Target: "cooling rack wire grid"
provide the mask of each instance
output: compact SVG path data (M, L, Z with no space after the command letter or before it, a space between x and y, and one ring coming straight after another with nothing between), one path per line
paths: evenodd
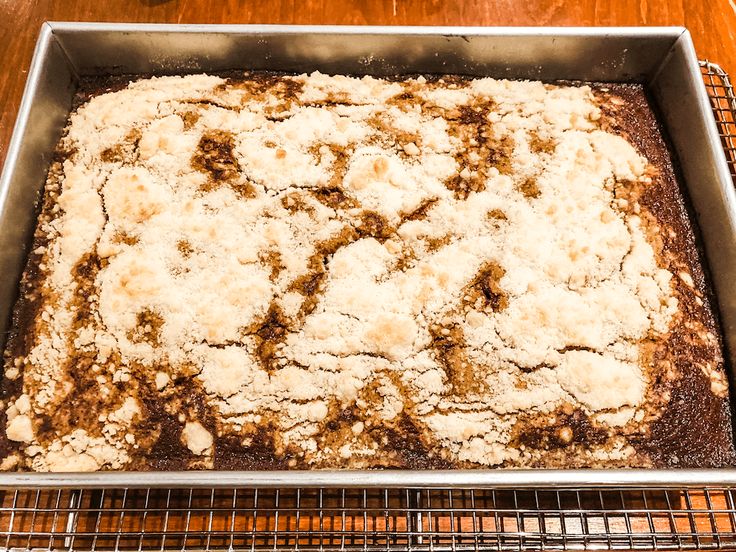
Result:
M383 550L430 551L618 549L631 550L736 549L736 488L653 489L544 489L519 491L491 489L237 489L94 489L0 490L0 548L26 550L237 550L372 551ZM701 62L701 69L732 176L736 182L736 100L727 74L713 63Z

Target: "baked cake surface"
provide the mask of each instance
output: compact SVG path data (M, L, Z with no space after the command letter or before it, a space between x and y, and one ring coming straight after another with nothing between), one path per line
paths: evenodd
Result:
M640 86L567 85L454 77L383 79L252 73L236 78L201 75L144 79L84 101L72 115L48 179L34 245L24 277L4 364L2 468L23 470L351 468L713 466L733 462L728 395L719 335L694 239L666 146Z

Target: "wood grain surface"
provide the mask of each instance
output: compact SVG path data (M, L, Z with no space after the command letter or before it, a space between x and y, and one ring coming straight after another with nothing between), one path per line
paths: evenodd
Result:
M717 62L727 71L736 76L736 53L732 48L736 24L736 0L466 0L229 0L207 1L182 0L0 0L0 55L4 67L0 75L0 165L4 159L23 90L34 45L42 22L46 20L194 23L250 23L396 25L684 25L692 32L699 58ZM719 507L729 512L723 525L714 526L713 515L696 519L692 514L675 522L671 515L664 531L692 533L736 530L734 512L724 504ZM12 508L4 508L7 497L4 492L0 504L0 532L27 530L26 522L19 518L16 527L8 526L1 515ZM697 497L694 504L681 504L681 508L715 507L709 497ZM649 523L651 532L656 532L649 519L641 523ZM101 513L90 510L95 520ZM12 504L19 499L16 491ZM688 526L681 529L680 521Z
M44 20L197 23L355 24L360 25L614 25L684 25L692 31L699 56L719 63L730 73L736 72L736 53L732 48L736 25L736 0L393 0L104 0L0 0L0 58L4 62L0 77L0 163L4 160L26 77L35 41L41 24Z

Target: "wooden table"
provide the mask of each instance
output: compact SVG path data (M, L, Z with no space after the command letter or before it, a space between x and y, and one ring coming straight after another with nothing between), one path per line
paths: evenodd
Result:
M692 31L699 56L720 63L726 71L736 74L736 51L732 49L736 28L736 0L400 0L219 0L215 1L171 0L0 0L0 52L4 68L0 75L0 163L4 160L36 38L42 21L49 20L196 23L249 23L395 25L685 25Z
M215 1L169 0L0 0L0 51L4 65L0 78L0 164L4 160L40 24L46 20L197 23L363 24L370 25L685 25L692 32L699 57L714 61L736 76L736 53L731 49L736 26L736 0L512 0L367 0L221 0ZM57 509L68 501L66 495L23 493L0 493L0 532L21 531L18 537L7 537L7 544L49 546L54 532L63 532L64 528L56 527ZM636 531L711 534L717 531L736 532L736 512L728 494L695 495L677 507L684 509L676 518L661 512L660 518L633 517L627 521ZM140 527L122 527L124 503L108 503L103 493L84 508L70 530L79 530L90 523L85 543L96 542L103 514L113 516L118 529L131 531L130 538L138 542ZM9 514L29 500L27 511L41 508L41 514L29 522L22 516L16 518ZM37 542L22 532L33 526L47 536ZM255 519L247 518L243 526L256 526ZM202 530L206 526L193 522L191 530ZM444 515L437 523L446 525L451 516ZM38 504L42 495L49 505ZM305 512L303 523L311 519ZM185 536L179 546L189 542ZM186 524L189 529L190 519L187 513ZM209 510L209 526L213 515Z

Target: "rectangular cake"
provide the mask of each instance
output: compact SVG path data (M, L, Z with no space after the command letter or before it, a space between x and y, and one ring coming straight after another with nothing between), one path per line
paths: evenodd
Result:
M715 467L734 463L727 380L714 304L667 144L641 86L510 81L456 76L364 77L243 73L237 75L146 78L108 88L83 83L47 180L38 223L5 351L0 426L1 469L48 471L226 469L577 467Z

